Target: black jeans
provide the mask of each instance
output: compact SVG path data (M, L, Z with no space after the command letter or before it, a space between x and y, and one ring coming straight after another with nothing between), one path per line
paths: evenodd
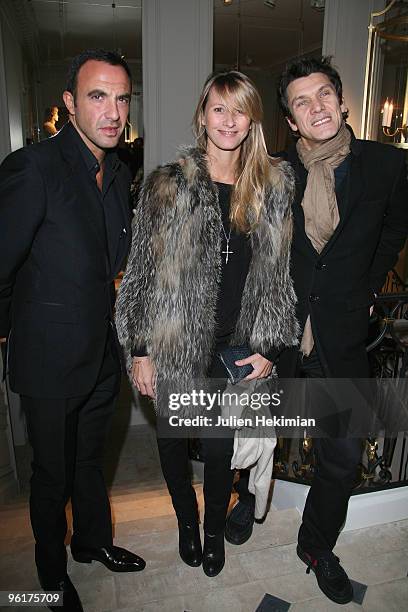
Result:
M306 502L298 537L299 544L306 551L315 556L327 553L334 548L341 528L346 518L348 503L353 488L356 482L358 465L361 459L362 451L362 440L357 438L329 437L313 438L314 451L316 456L316 470ZM300 368L300 376L310 378L325 378L316 350L313 350L310 356L302 360ZM347 414L340 415L333 414L331 419L327 419L328 435L342 430L341 419L347 418Z
M234 471L230 468L233 451L233 433L228 437L200 438L204 463L204 485L203 489L205 506L204 529L206 533L215 534L224 530L225 520L231 493ZM195 492L191 482L190 466L188 454L188 438L157 438L158 447L162 469L177 517L180 522L192 523L198 519L198 512ZM208 373L208 378L225 379L225 371L218 359L214 358Z
M119 389L120 379L120 366L115 345L110 331L106 344L104 359L95 387L89 395L64 399L45 399L22 396L22 406L26 415L29 440L33 450L30 504L30 515L36 546L36 562L39 574L50 580L57 580L66 574L66 552L64 542L67 529L65 506L71 496L73 516L73 539L78 546L100 547L112 544L112 528L110 506L102 471L103 449L114 407L114 401Z

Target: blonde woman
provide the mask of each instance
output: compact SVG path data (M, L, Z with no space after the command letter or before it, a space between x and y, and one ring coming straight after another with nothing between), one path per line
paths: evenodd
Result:
M268 157L262 127L262 106L259 94L250 79L240 72L232 71L211 76L205 84L193 120L197 146L183 151L175 162L159 167L144 182L133 225L133 246L117 302L117 319L120 340L133 358L131 377L140 393L153 398L158 382L179 380L191 377L226 378L226 370L216 355L223 347L246 344L250 350L249 356L236 364L253 366L247 379L259 379L270 375L274 358L284 346L295 344L298 331L294 313L295 297L289 273L289 258L292 230L291 205L295 184L289 164ZM158 445L162 467L178 520L180 557L190 566L202 565L207 576L216 576L224 566L224 529L233 476L230 466L234 439L207 437L202 440L204 460L204 547L200 540L197 503L189 472L187 440L183 438L158 438Z

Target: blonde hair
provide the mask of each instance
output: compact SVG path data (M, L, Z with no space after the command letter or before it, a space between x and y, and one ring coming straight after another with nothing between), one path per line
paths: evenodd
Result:
M239 160L236 170L236 182L231 196L230 213L230 220L233 227L238 231L248 233L252 231L256 225L265 199L266 186L271 182L274 167L278 162L270 158L267 152L262 125L263 111L261 98L255 86L247 76L237 71L230 71L212 75L206 80L193 119L193 130L196 138L197 146L205 152L207 148L207 136L203 123L204 113L210 91L213 87L222 98L233 100L233 106L248 116L251 121L251 128L241 147Z

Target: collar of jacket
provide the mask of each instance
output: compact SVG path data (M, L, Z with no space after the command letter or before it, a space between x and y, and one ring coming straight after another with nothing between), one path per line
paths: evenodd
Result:
M210 176L205 152L197 147L184 146L179 149L179 153L177 161L158 168L157 172L181 174L187 182L187 188L199 188L203 181L207 188L208 186L216 197L218 192ZM285 207L290 202L294 195L294 183L295 179L293 171L289 163L282 159L274 168L270 176L270 182L266 189L266 200L265 205L267 209ZM284 210L279 211L284 214Z
M93 154L86 145L70 121L50 140L55 140L59 145L62 157L68 162L70 166L74 169L82 164L85 169L90 172L98 162ZM107 151L105 158L106 163L110 166L113 172L119 171L121 164L115 149Z

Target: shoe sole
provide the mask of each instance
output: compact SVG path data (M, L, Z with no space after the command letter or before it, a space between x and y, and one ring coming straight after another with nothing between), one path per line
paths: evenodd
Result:
M143 567L119 568L114 568L110 566L110 565L99 559L95 559L85 554L74 554L71 552L72 557L76 562L83 563L92 563L93 561L98 562L104 565L110 571L119 573L132 572L143 571L145 564Z
M330 591L328 590L321 584L313 566L309 562L308 558L304 552L297 547L296 552L299 559L308 567L310 567L310 570L315 574L318 585L321 591L331 600L338 604L345 604L350 603L353 599L354 594L352 590L351 596L339 597L335 595Z

